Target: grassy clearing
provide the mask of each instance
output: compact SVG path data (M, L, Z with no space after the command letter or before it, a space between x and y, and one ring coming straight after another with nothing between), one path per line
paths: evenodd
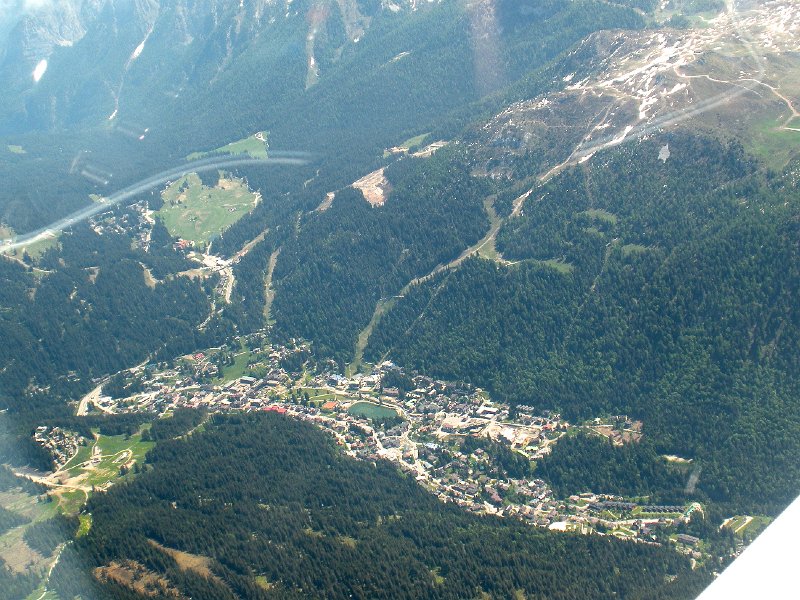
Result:
M396 148L403 149L407 151L412 148L420 147L426 139L430 136L430 131L410 138L399 144ZM383 157L386 158L393 153L386 149L383 153Z
M57 505L59 511L65 514L73 515L78 513L87 501L90 493L80 489L77 489L59 494Z
M64 465L63 469L67 471L71 476L75 476L81 472L82 464L91 459L92 445L87 446L81 446L73 457Z
M198 175L193 173L179 179L168 186L162 193L164 204L157 214L161 218L171 235L202 244L206 243L244 216L257 203L258 195L249 190L246 183L240 179L221 179L216 187L210 188L203 185Z
M235 156L240 155L248 155L254 158L262 158L264 159L268 157L268 149L267 132L259 132L248 137L228 144L224 146L211 151L201 152L195 152L187 156L187 160L191 161L200 159L213 154L226 154Z
M6 509L30 519L32 523L49 519L57 513L57 503L44 501L39 501L39 496L31 495L21 491L8 491L0 494L0 505Z
M247 369L250 356L250 351L245 349L234 357L234 364L227 367L223 370L223 377L221 382L225 383L242 377Z
M123 436L98 436L97 445L100 449L100 457L94 468L89 467L86 471L86 482L90 485L97 487L105 487L121 477L120 470L124 465L129 464L133 461L142 462L147 452L154 446L153 442L141 442L141 434L137 434L127 439Z
M219 580L214 574L211 569L211 559L205 556L193 554L164 546L153 540L148 540L151 545L170 556L177 564L182 571L191 571L196 573L207 579L214 579Z
M388 418L397 417L398 413L393 409L368 402L357 402L348 409L348 413L355 416L362 417L370 419L375 418Z
M430 571L431 576L433 580L434 585L439 586L445 583L445 579L440 573L441 568L437 567Z
M43 557L28 547L23 538L24 531L27 529L24 525L10 530L0 537L0 559L11 569L16 572L23 572L29 570L40 570L43 565Z
M250 358L252 354L250 349L243 344L234 356L234 364L223 367L223 374L221 378L217 378L213 380L214 384L219 385L227 383L243 376L248 369Z
M736 531L746 523L747 517L742 515L735 516L729 521L725 525L725 527L730 529Z
M592 208L594 209L589 209L578 214L581 215L586 216L592 219L608 223L613 225L617 223L618 218L615 214L610 212L603 209L596 209Z
M11 529L0 536L0 559L13 570L18 572L27 571L41 571L48 566L48 557L43 557L29 547L24 540L24 534L30 524L43 521L51 518L57 514L59 505L56 501L40 501L38 496L28 494L19 490L0 493L0 505L13 512L28 518L30 522ZM42 588L36 598L45 590Z
M48 250L52 248L56 248L60 245L57 237L50 238L44 239L30 245L25 248L29 256L35 260L37 260Z
M421 145L426 139L430 135L430 131L413 137L408 139L398 146L402 148L409 149Z
M341 396L323 389L315 388L300 388L299 391L300 395L309 394L309 400L313 402L340 401L346 399L346 396Z
M765 516L758 516L736 515L729 520L724 526L731 530L745 541L749 543L759 535L773 519Z
M604 237L606 235L596 227L587 227L582 229L588 235Z
M495 235L489 235L486 239L486 243L483 244L478 251L478 256L497 262L502 262L502 257L496 247L496 239ZM497 232L502 224L502 220L497 213L494 206L495 196L490 196L483 201L484 209L490 221L490 232Z
M533 261L544 266L554 269L560 273L565 274L571 274L574 269L574 265L571 264L562 259L550 259L546 260L541 260Z
M273 584L269 582L265 575L260 575L255 577L255 584L259 587L263 589L268 591L273 588Z
M90 530L93 522L91 514L80 514L79 517L79 525L78 529L76 533L76 539L85 536Z
M98 436L93 444L81 448L62 470L63 475L59 478L62 484L72 488L66 491L57 488L52 493L58 500L59 511L69 514L76 514L86 501L90 489L95 488L103 489L121 477L122 466L129 466L135 462L142 463L146 454L153 446L154 442L142 442L140 432L132 436Z
M15 249L9 252L9 255L21 260L26 253L35 261L39 259L48 249L58 247L59 243L57 235L54 237L46 238L27 245L23 248ZM0 240L12 238L15 234L14 230L4 226L0 226Z
M739 533L744 539L748 543L755 539L772 521L772 518L764 516L754 516L752 519Z
M12 144L8 145L7 146L8 151L14 154L20 154L18 155L26 154L27 152L22 146L18 145L10 145Z
M391 310L397 301L396 297L385 299L381 299L378 303L371 319L368 324L359 334L355 348L353 361L347 366L345 374L349 377L358 372L364 366L363 361L363 354L372 333L384 314Z
M770 167L777 169L781 169L796 155L800 146L800 131L780 129L780 125L775 118L768 118L757 122L750 128L751 135L745 139L746 149L754 154Z

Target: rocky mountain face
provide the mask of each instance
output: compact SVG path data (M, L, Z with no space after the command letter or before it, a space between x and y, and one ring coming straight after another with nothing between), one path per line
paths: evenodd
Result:
M33 71L40 61L47 60L57 47L69 47L81 40L101 11L107 0L62 0L49 2L45 1L18 0L3 7L0 17L0 76L6 85L14 85L17 90L33 83Z
M236 3L219 0L40 0L24 2L7 12L5 44L0 35L0 88L10 92L0 95L0 131L21 131L69 126L82 121L115 118L128 97L131 105L142 106L141 99L179 96L207 88L244 53L255 48L262 57L289 52L301 56L306 64L305 87L313 86L324 69L341 56L344 45L357 43L376 16L415 10L418 3L413 0L381 3L375 0L242 0ZM295 39L305 39L304 47L295 47Z
M762 3L737 1L696 28L654 28L637 31L602 31L592 34L563 58L564 87L557 92L511 104L485 124L474 147L485 168L476 171L496 177L512 177L518 158L532 152L540 156L542 177L547 179L567 166L585 162L602 150L690 122L693 129L703 128L716 136L721 128L743 140L746 147L754 153L775 143L773 138L794 131L800 88L797 84L800 67L800 5L788 0L770 0ZM783 149L769 157L781 165L787 161Z

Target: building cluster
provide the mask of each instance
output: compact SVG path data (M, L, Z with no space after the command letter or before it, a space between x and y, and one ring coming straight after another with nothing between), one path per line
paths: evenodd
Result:
M180 407L204 409L213 412L238 411L272 411L309 422L328 432L347 455L367 461L390 460L445 502L453 502L471 512L515 517L536 526L579 531L624 531L623 537L649 539L655 527L672 524L677 518L685 518L685 507L638 505L619 497L588 494L559 500L544 481L514 470L516 460L523 465L550 452L553 444L571 427L560 415L526 406L511 407L491 400L483 390L464 383L445 382L422 375L407 373L388 361L376 366L371 373L346 376L329 369L310 373L294 366L293 356L309 351L302 343L288 347L267 345L263 338L242 340L249 348L247 373L222 383L215 379L233 357L217 348L187 356L170 367L155 369L151 366L141 369L142 391L127 399L100 398L99 405L109 412L146 411L166 413ZM623 428L636 428L626 418L621 424ZM608 516L613 512L619 513L618 519Z
M606 418L596 418L590 423L585 426L595 433L608 438L614 445L619 446L631 442L638 442L642 436L643 423L633 419L626 415L617 415Z
M82 437L73 432L68 431L58 427L38 426L34 433L34 441L48 451L52 457L56 467L60 467L67 463L77 452L84 441Z

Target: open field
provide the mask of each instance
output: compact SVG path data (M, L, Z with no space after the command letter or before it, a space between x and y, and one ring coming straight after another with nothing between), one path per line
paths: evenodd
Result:
M34 259L37 259L42 256L45 252L51 248L55 248L59 246L59 242L57 237L51 237L53 238L44 239L31 244L26 247L27 254Z
M595 208L586 210L579 214L586 216L592 219L600 221L611 224L616 224L618 219L616 215L610 212L603 209L593 209Z
M243 376L247 370L250 359L252 355L251 351L246 345L241 345L239 351L234 354L234 364L223 366L223 373L222 377L214 379L214 384L218 385L230 382Z
M15 248L7 251L7 255L13 259L19 261L23 261L25 254L36 262L43 255L46 250L59 246L58 235L50 237L46 237L35 242L29 244L23 248ZM14 229L4 224L0 223L0 241L5 240L11 240L17 235ZM40 277L46 272L34 267L32 272L35 277Z
M214 150L203 152L195 152L187 156L187 160L191 161L200 159L213 154L248 155L254 158L267 158L268 154L267 132L257 132L256 134L240 140L236 141Z
M390 418L398 416L398 413L393 409L368 402L356 402L347 410L350 414L367 418Z
M763 530L773 519L769 517L761 516L736 515L725 521L723 527L732 530L738 536L749 543L759 535Z
M43 567L45 558L35 551L28 547L23 538L24 532L27 526L21 526L12 529L0 537L0 558L13 572L24 572L28 570L40 571Z
M772 518L764 516L754 516L745 526L741 528L738 534L742 536L745 542L749 543L757 537L773 520Z
M22 492L4 492L0 498L0 503L7 509L31 519L32 521L11 529L0 536L0 558L13 570L19 572L31 569L38 570L42 568L47 558L28 547L23 538L25 532L30 524L46 520L54 516L58 509L58 504L54 502L39 502L36 496L32 496Z
M752 136L746 140L746 149L754 154L768 165L774 168L783 168L797 153L800 142L800 131L781 128L774 119L770 118L753 124L751 130ZM798 122L798 118L792 121Z
M10 491L0 492L0 506L6 509L29 519L33 522L44 520L55 514L55 504L44 502L38 502L37 497L19 490L8 490Z
M567 262L562 259L549 259L547 260L540 260L534 261L540 264L554 269L560 273L565 274L570 274L574 270L574 266L570 263Z
M91 528L92 524L92 518L91 514L79 514L79 525L78 529L76 533L76 538L82 537L88 533Z
M496 237L490 234L486 239L486 243L481 245L478 249L477 255L483 258L497 262L502 262L502 257L496 247ZM499 230L503 223L501 218L497 213L494 206L495 196L489 196L484 201L484 209L489 219L490 225L490 232Z
M46 520L54 516L58 510L58 502L41 502L37 497L18 490L13 490L0 493L0 504L5 508L30 519L30 522L11 529L0 536L0 557L12 570L20 572L32 569L36 571L43 569L48 557L44 557L30 548L23 539L24 533L30 524Z
M315 388L307 388L303 387L298 390L301 395L308 393L309 397L309 401L319 406L328 401L340 402L349 400L347 396L343 394L338 394L325 389Z
M154 443L141 441L141 432L127 438L123 435L117 436L108 436L98 435L94 443L81 448L75 456L57 473L52 478L60 487L55 488L50 492L58 501L59 510L66 513L77 513L93 488L103 489L122 476L120 472L123 466L130 468L135 463L141 463L146 453L153 447Z
M748 522L748 518L742 515L738 515L733 517L725 523L724 523L723 527L729 528L735 532L741 528Z
M251 192L243 180L234 178L229 179L221 178L217 186L213 188L205 187L197 174L193 173L179 179L168 186L161 194L165 204L157 213L172 236L204 244L245 215L258 201L258 194Z
M399 145L400 148L408 149L413 147L420 146L431 133L424 133L408 139Z
M154 547L170 556L177 564L180 569L184 571L191 571L196 573L207 579L213 579L221 583L221 580L211 571L211 559L205 556L197 555L164 546L153 540L148 540Z
M421 146L430 133L428 132L410 138L393 148L385 150L383 154L384 158L397 153Z
M32 259L38 259L47 249L59 246L58 238L54 236L50 238L45 238L29 245L25 247L24 251L21 249L15 249L8 252L10 256L20 259L27 253ZM16 234L13 229L5 225L0 224L0 240L13 238Z
M269 591L273 586L264 575L259 575L255 577L255 581L256 585L265 590Z

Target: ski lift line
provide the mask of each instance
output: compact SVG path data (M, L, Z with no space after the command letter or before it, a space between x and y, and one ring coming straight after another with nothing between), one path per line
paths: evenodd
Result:
M300 152L286 152L284 153L273 153L273 156L264 159L248 158L222 160L213 158L190 162L154 175L103 198L101 202L80 209L53 223L32 232L14 237L0 244L0 254L23 248L37 242L55 237L59 233L70 227L86 220L143 192L170 181L192 173L211 171L215 169L243 166L303 166L309 163L309 154Z

